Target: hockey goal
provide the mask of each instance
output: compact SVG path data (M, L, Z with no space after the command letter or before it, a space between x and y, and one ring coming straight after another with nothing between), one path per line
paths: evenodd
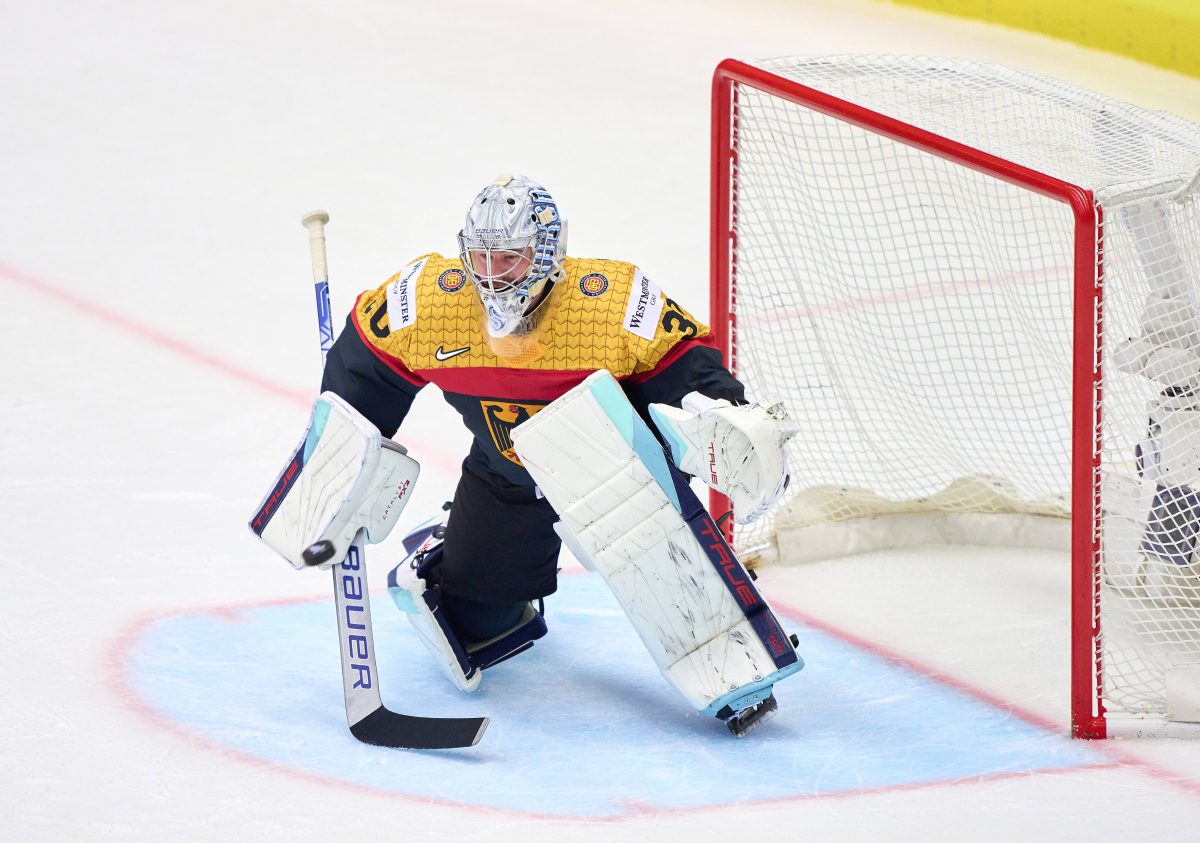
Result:
M943 59L855 56L721 63L714 77L711 320L735 370L756 396L783 395L801 430L791 446L792 483L772 519L734 530L736 548L792 562L915 543L1003 544L1069 548L1072 568L1072 734L1197 733L1200 702L1200 421L1200 126L1039 76L991 65Z

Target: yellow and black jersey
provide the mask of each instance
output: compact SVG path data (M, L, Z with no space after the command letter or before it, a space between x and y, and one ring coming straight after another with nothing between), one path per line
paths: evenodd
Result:
M436 384L476 437L469 463L520 485L533 484L512 448L511 429L598 369L608 369L622 384L635 407L645 415L649 402L676 404L693 389L714 398L744 399L742 387L722 365L719 352L710 344L709 331L631 263L610 260L566 258L563 273L539 309L536 329L524 335L497 340L484 333L481 306L460 260L432 253L417 259L379 287L361 294L328 358L322 386L340 394L389 436L397 430L418 390L428 383Z

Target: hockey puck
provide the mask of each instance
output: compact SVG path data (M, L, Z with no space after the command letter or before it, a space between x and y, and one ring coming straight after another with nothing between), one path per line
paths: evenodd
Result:
M302 553L302 558L306 565L313 567L323 564L333 558L336 549L331 541L327 540L321 540L306 548Z

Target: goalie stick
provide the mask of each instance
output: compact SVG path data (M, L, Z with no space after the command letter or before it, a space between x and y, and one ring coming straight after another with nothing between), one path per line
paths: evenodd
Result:
M364 530L359 530L344 559L332 569L347 720L352 736L365 743L392 748L441 749L473 746L479 741L489 722L486 717L456 718L430 718L396 713L383 706L379 691L364 552L365 542ZM323 363L333 340L325 250L324 225L330 219L324 211L315 211L304 216L302 222L309 234L322 358ZM315 565L328 561L330 549L319 543L304 552L305 561Z

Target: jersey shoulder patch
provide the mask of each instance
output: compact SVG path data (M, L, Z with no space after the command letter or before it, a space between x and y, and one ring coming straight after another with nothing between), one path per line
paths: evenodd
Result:
M418 282L427 264L435 255L425 255L405 267L386 283L386 299L391 331L398 331L415 324L417 316L417 294Z
M470 289L471 281L460 259L430 252L413 261L377 289L363 294L357 306L357 318L361 333L370 341L378 353L402 362L407 368L423 377L438 370L472 368L538 368L496 357L484 335L478 298Z
M666 295L659 286L634 264L615 260L567 258L566 265L565 293L569 296L573 334L585 339L584 347L591 350L586 366L607 368L617 377L650 370L682 340L708 335L708 329Z
M640 269L636 269L630 287L623 318L622 327L627 331L649 342L654 339L659 327L659 322L663 308L664 296L658 285L646 276Z
M633 359L631 372L638 373L652 370L679 342L709 335L709 329L665 293L658 284L636 266L628 264L627 282L621 286L620 325Z
M429 253L414 260L376 289L362 293L355 306L355 317L362 335L379 351L404 361L409 356L407 352L412 343L409 329L419 321L421 301L430 298L423 291L433 270L447 261L436 253Z

